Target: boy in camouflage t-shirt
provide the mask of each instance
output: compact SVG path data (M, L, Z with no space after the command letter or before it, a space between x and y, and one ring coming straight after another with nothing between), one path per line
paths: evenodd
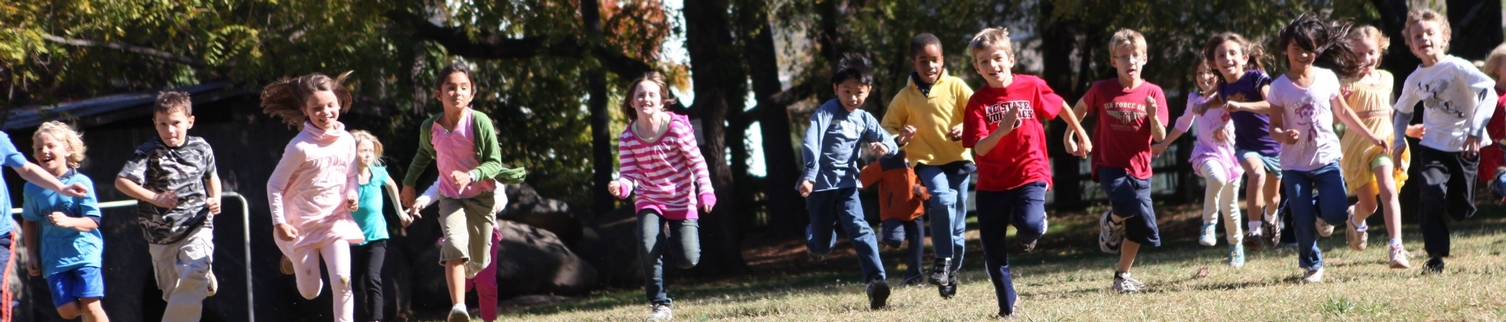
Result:
M185 92L168 91L158 94L153 121L159 136L140 146L118 175L115 186L123 192L144 202L138 203L138 220L149 246L157 284L168 304L162 321L198 321L201 315L203 299L217 292L217 284L212 271L213 239L211 214L218 214L220 210L220 185L212 149L202 138L187 136L186 131L193 126L190 98Z

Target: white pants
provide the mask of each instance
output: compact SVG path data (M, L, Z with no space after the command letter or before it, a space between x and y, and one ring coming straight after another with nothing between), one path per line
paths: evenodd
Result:
M208 294L212 270L212 260L214 251L213 230L200 227L177 243L162 245L149 243L149 252L151 256L157 286L162 292L167 305L162 322L197 321L201 319L203 303Z
M1216 224L1219 218L1217 214L1221 211L1224 215L1228 242L1232 245L1241 243L1243 236L1240 213L1237 203L1238 199L1236 194L1239 189L1239 178L1227 178L1227 169L1221 168L1228 166L1239 166L1213 161L1205 161L1198 165L1200 174L1205 178L1206 186L1202 214L1204 224Z

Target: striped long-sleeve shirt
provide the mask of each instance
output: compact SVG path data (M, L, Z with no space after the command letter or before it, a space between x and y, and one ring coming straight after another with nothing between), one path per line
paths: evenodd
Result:
M619 138L620 177L619 182L623 188L620 198L636 192L635 213L649 208L655 210L668 220L697 219L699 213L695 210L700 203L715 204L715 197L706 163L698 148L694 132L687 116L670 113L671 119L664 134L653 141L646 141L633 131L634 125L630 123Z

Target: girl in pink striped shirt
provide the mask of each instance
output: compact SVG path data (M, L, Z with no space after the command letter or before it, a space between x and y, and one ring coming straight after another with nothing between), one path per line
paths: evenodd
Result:
M652 308L648 320L672 320L671 301L664 289L661 258L667 247L681 248L677 264L682 269L693 268L698 262L700 253L698 237L698 209L709 213L717 202L705 162L698 149L692 128L686 116L665 111L664 106L673 103L662 74L651 72L631 83L629 92L622 106L631 121L619 139L620 178L608 184L608 190L614 196L624 199L637 192L634 209L637 214L640 262L645 274L645 291Z
M318 73L278 81L266 86L261 93L261 104L264 113L280 117L289 125L300 125L303 130L286 146L282 157L268 181L267 188L276 246L284 255L284 273L289 265L296 278L298 290L304 298L313 299L319 295L323 284L318 269L321 255L330 277L335 321L353 321L353 301L350 272L350 244L364 242L364 235L350 214L358 208L358 161L356 155L356 141L336 119L348 109L352 97L342 83L351 72L347 72L334 79Z

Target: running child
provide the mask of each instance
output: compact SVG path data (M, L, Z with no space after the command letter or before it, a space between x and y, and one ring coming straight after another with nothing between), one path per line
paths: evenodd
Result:
M860 107L865 103L873 82L871 64L867 58L858 54L847 54L839 61L831 79L836 98L826 102L812 114L802 145L803 175L797 190L806 200L810 221L806 236L807 249L812 259L819 260L831 252L836 242L835 228L839 224L847 234L857 254L871 309L884 308L890 292L873 231L864 217L858 194L858 168L856 162L862 150L881 157L892 155L898 150L892 138L883 131L877 119Z
M316 73L293 78L286 78L265 86L261 94L261 104L264 113L282 118L288 126L301 126L301 132L288 143L279 162L268 180L267 187L275 243L284 256L284 267L290 267L296 278L298 292L306 299L313 299L320 294L323 282L318 271L321 257L330 280L334 319L343 322L354 320L350 249L350 244L362 244L366 240L361 229L352 217L352 212L359 210L359 162L357 156L357 142L337 118L349 109L352 95L343 84L350 71L335 78Z
M672 320L672 300L665 290L663 274L664 257L677 252L675 265L682 269L694 268L700 257L698 219L701 211L710 214L717 200L706 163L698 147L692 126L687 116L668 112L665 107L674 102L662 74L651 72L633 81L621 107L631 121L619 138L620 178L608 184L608 192L621 199L636 195L634 205L637 221L639 260L645 276L645 294L651 305L648 320Z

